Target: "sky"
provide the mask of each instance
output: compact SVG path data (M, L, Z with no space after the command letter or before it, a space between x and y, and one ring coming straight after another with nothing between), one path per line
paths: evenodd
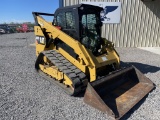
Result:
M34 19L32 14L33 10L35 12L39 12L52 13L52 15L59 6L59 0L1 0L0 5L0 23L8 23L15 22L19 23L28 22L34 22ZM49 17L47 18L45 17L46 20L51 21L52 21L53 18Z

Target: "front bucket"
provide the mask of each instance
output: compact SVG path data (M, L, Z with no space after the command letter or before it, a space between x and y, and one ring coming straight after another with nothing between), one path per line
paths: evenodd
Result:
M126 68L117 72L111 74L101 79L88 84L84 97L84 102L95 108L96 108L101 111L116 119L119 119L126 113L136 104L154 88L154 86L153 82L143 75L139 70L132 66L133 67Z

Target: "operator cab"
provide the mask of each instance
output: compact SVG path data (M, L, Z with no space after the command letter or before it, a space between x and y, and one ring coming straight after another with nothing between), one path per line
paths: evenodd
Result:
M62 31L80 42L87 48L91 50L93 54L97 54L99 47L100 49L101 41L101 29L102 23L100 19L100 13L103 9L103 8L96 6L84 4L82 4L78 5L70 6L66 7L57 9L55 13L55 17L53 23L55 25L60 27Z

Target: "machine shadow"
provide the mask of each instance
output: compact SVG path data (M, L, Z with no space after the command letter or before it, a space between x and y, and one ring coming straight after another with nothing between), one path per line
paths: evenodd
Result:
M146 74L150 72L150 73L154 73L160 70L160 67L158 67L154 66L141 63L131 62L125 62L125 64L122 60L121 62L121 67L128 67L133 65L134 66L138 69L144 74Z

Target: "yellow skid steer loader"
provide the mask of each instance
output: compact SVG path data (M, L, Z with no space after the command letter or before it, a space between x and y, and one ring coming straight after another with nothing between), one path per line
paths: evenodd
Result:
M36 37L36 51L37 59L35 65L36 70L42 74L49 79L51 79L58 85L63 88L65 92L72 96L75 96L80 93L85 92L84 97L84 102L106 113L110 116L116 119L119 119L126 113L145 96L154 88L154 84L138 70L133 66L125 68L120 68L120 60L118 54L114 48L114 44L106 39L101 37L101 29L102 23L100 17L101 7L93 6L91 5L81 4L79 5L70 6L62 8L58 8L54 14L34 12L33 13L36 25L34 28L34 30ZM42 18L42 15L53 16L54 18L53 22L48 22Z

